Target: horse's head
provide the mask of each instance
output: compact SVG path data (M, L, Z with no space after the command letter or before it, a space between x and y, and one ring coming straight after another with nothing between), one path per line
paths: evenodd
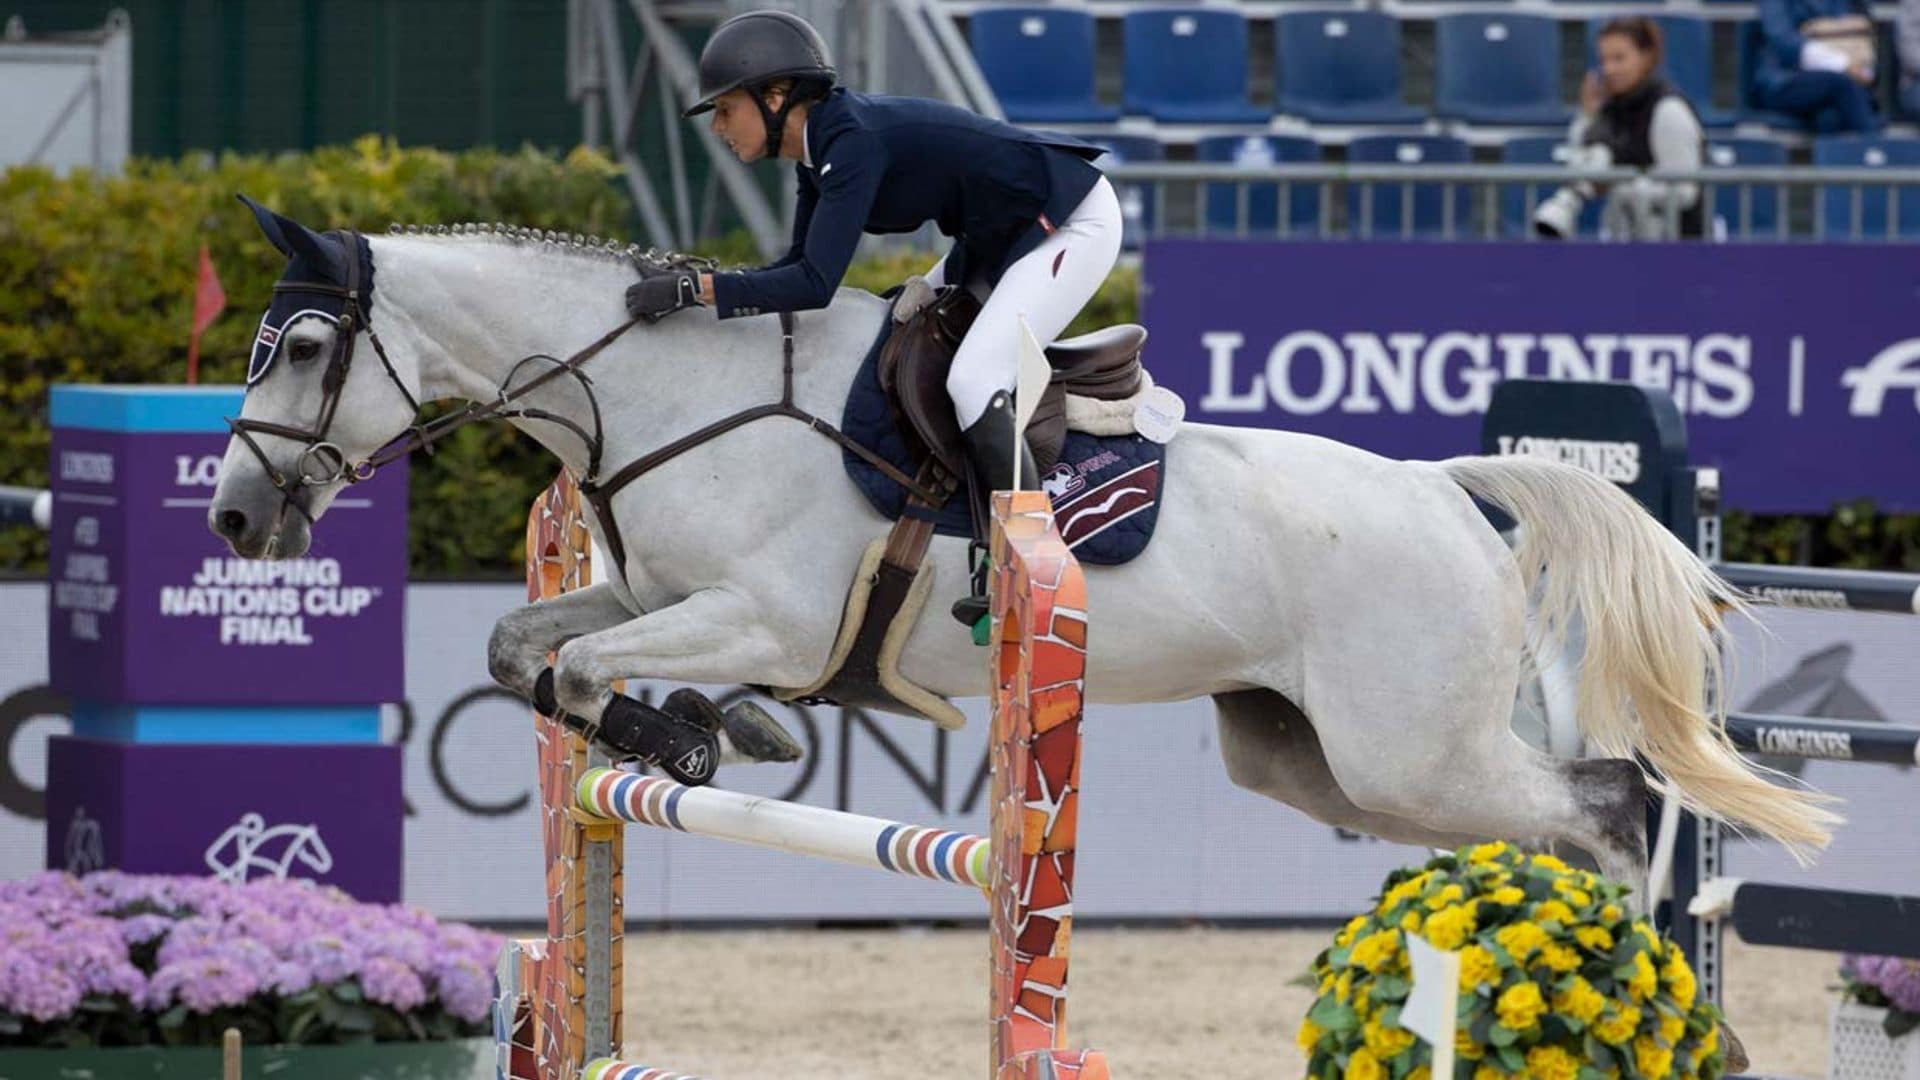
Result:
M304 554L311 542L311 527L346 484L371 475L373 453L412 424L418 409L418 374L386 357L370 330L374 283L371 253L367 239L348 231L319 234L242 196L270 242L289 258L254 343L244 403L225 456L209 512L209 527L243 557L292 558Z

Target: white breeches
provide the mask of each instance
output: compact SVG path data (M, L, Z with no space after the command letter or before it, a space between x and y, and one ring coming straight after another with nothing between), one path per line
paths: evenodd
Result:
M946 382L962 429L969 428L980 418L994 394L1015 388L1019 321L1022 314L1043 348L1060 335L1091 299L1117 261L1122 235L1122 213L1112 185L1102 176L1070 215L1036 248L1009 266L991 293L956 354ZM937 286L940 263L928 277Z

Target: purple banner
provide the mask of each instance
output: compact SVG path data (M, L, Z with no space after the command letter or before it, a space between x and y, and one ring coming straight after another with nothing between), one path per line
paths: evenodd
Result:
M80 873L107 867L131 872L212 875L235 882L267 877L310 879L338 886L363 901L398 902L401 891L403 808L401 791L402 747L373 745L291 746L215 745L146 745L57 736L48 746L47 867Z
M236 559L205 524L226 434L123 433L58 427L53 436L54 521L51 536L50 666L54 687L78 699L145 704L370 704L403 699L403 605L407 563L405 466L397 463L339 497L314 533L313 547L303 558L271 562Z
M1494 384L1507 377L1624 381L1668 389L1687 420L1694 464L1720 466L1729 507L1762 512L1824 512L1843 501L1866 496L1888 511L1920 512L1920 250L1910 245L1668 245L1262 242L1175 240L1150 243L1145 257L1144 318L1152 334L1148 357L1155 379L1186 399L1189 420L1284 429L1325 436L1396 458L1439 458L1477 451L1480 422Z

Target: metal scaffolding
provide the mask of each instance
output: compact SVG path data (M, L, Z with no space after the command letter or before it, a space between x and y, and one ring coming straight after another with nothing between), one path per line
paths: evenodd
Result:
M790 0L780 4L714 0L663 3L656 0L568 0L568 93L582 111L583 141L607 150L620 164L650 244L679 249L716 234L723 219L721 197L765 256L784 250L792 196L783 176L777 187L763 184L703 125L681 120L680 113L695 97L698 43L722 19L743 11L776 5L806 17L833 47L843 82L868 91L935 97L999 118L1003 116L952 15L932 0ZM658 130L649 126L650 109L658 111Z

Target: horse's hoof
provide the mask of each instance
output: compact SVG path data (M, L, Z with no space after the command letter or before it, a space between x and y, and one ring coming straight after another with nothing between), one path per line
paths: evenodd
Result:
M803 747L770 715L753 701L741 701L724 711L702 693L690 687L674 690L662 703L661 710L679 721L717 733L721 740L721 764L798 761L803 755Z
M1742 1042L1727 1022L1723 1021L1719 1024L1720 1042L1724 1057L1724 1071L1726 1075L1744 1074L1750 1066L1750 1060Z
M760 762L790 762L799 760L803 755L803 747L786 729L759 705L751 701L740 701L725 711L722 718L723 730L735 749L745 758Z
M683 687L671 692L661 704L660 709L676 719L693 726L712 732L721 731L724 722L721 711L705 694L691 688Z

